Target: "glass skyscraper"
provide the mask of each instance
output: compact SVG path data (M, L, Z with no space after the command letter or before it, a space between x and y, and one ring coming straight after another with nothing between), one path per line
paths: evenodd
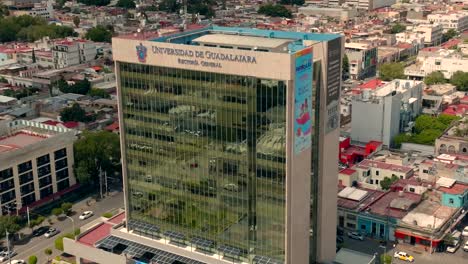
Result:
M333 132L337 126L336 107L339 94L339 83L324 89L316 88L323 86L330 60L341 60L341 37L329 35L218 27L211 27L164 36L150 41L114 39L113 47L118 79L119 102L128 231L156 240L163 239L181 247L204 254L212 254L224 260L235 260L250 263L311 263L317 259L318 225L320 176L320 134ZM328 46L335 40L335 57L331 58ZM321 60L316 57L315 45L320 48ZM320 118L329 121L322 121L325 133L321 131ZM331 186L331 195L336 196L335 186ZM321 102L321 96L326 96L326 102Z

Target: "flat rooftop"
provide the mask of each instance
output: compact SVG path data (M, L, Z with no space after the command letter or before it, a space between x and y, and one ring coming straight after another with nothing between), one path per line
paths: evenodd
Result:
M31 145L39 142L46 139L48 137L45 135L39 135L22 131L21 131L14 134L2 137L0 137L0 153L6 152L23 148L29 145Z
M214 34L208 34L195 39L192 41L194 42L202 44L220 45L229 46L235 46L254 47L270 49L274 49L287 44L294 41L294 39L285 39L271 38L256 36L250 36L232 35L216 33Z
M295 52L305 48L314 42L321 42L328 41L341 37L337 34L326 34L288 31L268 30L264 30L253 28L225 27L215 26L213 25L201 28L182 32L172 33L152 39L150 41L189 45L199 45L200 41L215 41L217 44L222 42L231 45L240 44L244 45L247 43L258 46L259 45L276 46L287 43L287 49L283 52ZM257 40L257 44L253 42ZM303 42L307 40L307 44Z

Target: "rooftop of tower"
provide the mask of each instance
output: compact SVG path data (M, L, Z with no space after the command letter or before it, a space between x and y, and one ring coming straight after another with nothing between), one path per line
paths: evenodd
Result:
M293 53L302 49L316 42L322 42L331 40L339 37L339 35L333 34L323 34L287 31L263 30L253 28L225 27L215 26L213 25L202 28L169 34L152 39L152 41L187 45L205 46L232 49L237 49L252 50L262 52L270 52Z

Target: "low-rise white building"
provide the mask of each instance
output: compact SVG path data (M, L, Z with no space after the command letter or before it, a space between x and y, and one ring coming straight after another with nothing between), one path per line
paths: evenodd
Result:
M22 211L29 207L41 204L53 195L59 196L70 190L77 183L73 171L74 158L73 153L73 143L75 139L75 131L25 120L15 120L13 121L0 121L0 215Z
M351 140L360 142L379 141L387 146L391 146L394 137L398 134L410 130L414 120L421 113L422 105L422 93L424 84L420 81L406 80L397 79L378 87L374 90L369 89L363 90L361 94L352 99Z
M377 189L381 189L381 183L385 178L389 178L396 177L399 179L406 179L413 176L414 172L412 168L407 166L403 166L372 160L367 160L367 158L353 168L357 173L358 177L358 181L366 188Z
M402 42L411 43L408 41L420 40L421 37L423 37L424 44L427 46L432 46L441 44L443 33L443 29L442 25L438 24L421 24L416 26L408 27L405 32L397 33L396 38L398 42Z
M443 26L444 31L449 31L447 30L453 29L457 31L458 32L462 32L468 29L468 12L453 12L451 13L446 13L430 14L427 16L427 20L432 24L439 24Z
M456 51L452 50L440 49L441 50L427 52L423 51L419 53L415 64L411 65L405 69L404 73L411 78L415 79L419 79L423 78L427 75L435 71L439 71L443 73L446 79L450 79L453 74L457 71L466 71L468 68L468 58L464 57Z

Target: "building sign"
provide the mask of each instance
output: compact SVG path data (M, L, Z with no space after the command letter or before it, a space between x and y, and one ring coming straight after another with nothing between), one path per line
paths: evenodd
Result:
M341 38L337 38L328 42L327 67L327 79L326 100L327 104L326 125L326 134L334 130L339 127L339 119L340 113L339 104L341 81L341 52L342 48L341 42Z
M215 68L222 68L222 62L232 62L250 64L257 64L256 57L247 55L227 53L223 53L208 51L196 51L188 49L181 49L152 46L152 52L155 54L159 54L173 56L177 56L177 63L181 64Z
M311 147L312 119L312 48L309 48L302 50L295 54L295 85L294 89L295 93L294 114L294 153L298 154Z

